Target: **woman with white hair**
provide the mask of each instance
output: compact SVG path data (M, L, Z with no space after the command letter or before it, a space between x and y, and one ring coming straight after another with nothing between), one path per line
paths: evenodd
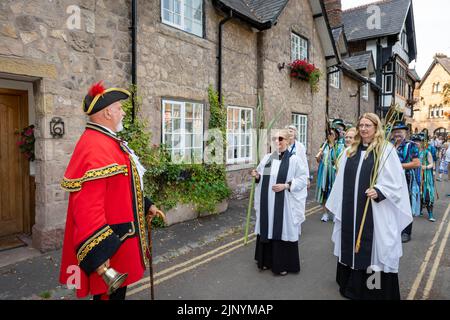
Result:
M354 144L344 152L336 179L326 205L329 210L335 214L335 223L332 236L334 244L334 253L338 258L336 279L342 295L350 299L380 299L395 300L400 299L399 283L398 278L399 260L402 255L402 245L401 234L403 229L412 222L411 206L409 200L407 182L400 161L395 148L391 143L385 141L382 124L378 116L372 113L366 113L359 119ZM377 162L379 163L377 179L375 185L371 186L372 173ZM370 201L366 210L366 205L368 197Z
M257 235L255 257L260 270L271 269L274 274L285 275L289 272L298 273L300 269L298 246L299 235L301 231L300 227L305 218L305 211L302 205L302 191L307 187L307 172L304 166L300 165L298 157L292 155L288 149L290 134L286 128L276 132L272 139L276 147L276 151L270 154L266 154L256 169L252 171L252 175L258 183L255 194L255 200L256 220L255 231Z

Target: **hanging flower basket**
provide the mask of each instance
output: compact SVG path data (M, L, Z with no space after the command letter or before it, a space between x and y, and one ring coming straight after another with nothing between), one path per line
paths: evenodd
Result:
M34 147L35 143L34 129L34 125L29 125L31 126L26 127L19 132L16 133L20 135L19 139L16 143L19 148L20 152L24 154L28 161L34 161L35 159Z
M297 59L289 64L290 70L290 76L294 78L300 79L309 82L311 87L312 91L316 92L319 88L318 85L321 75L321 73L319 69L314 66L316 65L308 63L306 60L301 60Z

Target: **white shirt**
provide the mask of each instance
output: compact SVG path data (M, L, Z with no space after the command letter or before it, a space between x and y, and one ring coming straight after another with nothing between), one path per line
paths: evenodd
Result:
M127 141L122 140L122 143L132 157L135 164L136 164L136 168L140 177L141 189L142 190L144 190L144 187L143 178L146 171L145 167L140 162L139 158L135 153L128 145ZM104 126L97 123L89 122L87 122L101 127L108 131L110 133L114 136L117 137L117 133L108 128Z

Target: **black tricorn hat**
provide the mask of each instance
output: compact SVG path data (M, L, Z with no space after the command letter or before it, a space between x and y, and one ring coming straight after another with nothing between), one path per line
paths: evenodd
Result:
M85 114L90 115L94 114L99 111L120 100L125 100L129 98L131 94L128 90L120 88L114 88L104 89L102 80L101 81L92 85L89 90L83 101L82 107Z

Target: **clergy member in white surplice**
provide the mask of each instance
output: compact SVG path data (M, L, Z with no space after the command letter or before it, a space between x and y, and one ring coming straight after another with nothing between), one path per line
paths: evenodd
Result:
M377 115L370 113L365 113L358 122L355 140L351 147L347 149L342 157L337 177L327 202L326 206L336 217L332 238L334 245L334 255L338 257L337 275L336 280L340 288L340 294L350 299L380 299L395 300L400 299L399 281L398 280L399 262L402 252L401 231L412 222L411 207L409 201L408 190L404 173L395 148L389 143L385 141L381 122ZM380 147L380 153L384 149L379 167L379 176L373 189L370 188L370 178L375 162L373 149L383 145L387 147ZM369 204L362 234L360 250L357 254L355 248L367 198L371 198Z
M274 274L285 275L289 273L298 273L300 269L298 242L301 230L300 226L305 219L305 210L302 204L302 192L306 188L308 175L305 166L301 164L299 158L291 154L288 149L290 134L286 128L275 132L273 138L276 148L275 152L264 157L256 170L252 170L252 174L256 179L258 183L255 194L255 201L256 219L255 232L257 236L255 258L260 269L271 269Z
M300 203L302 209L305 210L306 208L306 203L308 192L309 187L310 189L310 178L309 180L310 175L309 166L306 154L306 148L302 143L297 140L298 134L297 128L293 125L289 125L287 128L291 137L289 142L288 151L294 156L298 157L301 166L305 168L308 176L307 183L307 188L303 188L300 195L301 202Z

